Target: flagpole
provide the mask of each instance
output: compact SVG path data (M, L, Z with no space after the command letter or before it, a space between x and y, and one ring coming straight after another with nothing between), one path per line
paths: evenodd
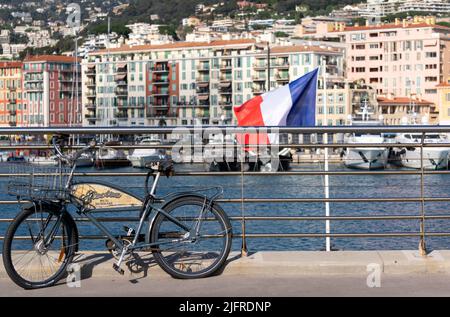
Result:
M326 173L324 177L324 193L326 201L325 204L325 214L326 218L325 225L325 231L327 235L326 238L326 250L327 252L331 251L331 243L329 235L330 233L330 220L327 218L330 217L330 204L328 200L329 198L329 177L328 173ZM328 126L327 115L327 81L326 62L325 57L322 57L321 64L322 68L323 84L324 98L323 96L324 119L324 126ZM329 171L328 147L324 147L324 165L325 173ZM323 133L323 144L326 145L328 144L328 133Z

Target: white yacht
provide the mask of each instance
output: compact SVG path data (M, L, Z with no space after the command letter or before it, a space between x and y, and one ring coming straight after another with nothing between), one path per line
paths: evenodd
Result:
M108 142L107 144L99 149L94 163L96 168L111 168L129 166L130 162L125 154L123 150L109 147L107 146L120 145L120 142Z
M384 169L387 165L389 153L389 149L382 147L349 147L344 152L343 159L346 166L351 168L366 169L370 170L373 169ZM383 136L379 135L359 134L356 133L346 139L346 143L353 144L382 144L384 140Z
M58 165L58 161L59 162L56 156L51 156L47 157L41 156L36 156L32 157L29 157L28 162L35 165L48 166L54 166Z
M433 170L446 169L448 168L448 164L450 151L449 139L447 134L431 133L425 133L423 141L424 144L442 144L442 146L425 146L422 151L420 145L422 142L422 133L398 133L395 138L395 143L408 144L415 144L410 147L408 146L395 149L395 156L400 165L408 168L419 169ZM402 124L417 125L424 125L428 123L428 117L424 116L420 117L416 110L417 109L414 101L411 101L409 108L408 115L402 119ZM423 163L421 159L423 154Z
M92 154L88 153L83 153L77 160L77 167L89 167L93 166L94 162L94 159Z
M384 147L375 146L373 147L349 147L345 149L342 154L344 165L350 168L366 169L370 170L375 169L383 169L387 166L389 154L389 149ZM354 133L344 138L345 143L352 144L384 144L384 138L382 134L372 134ZM351 121L353 126L376 126L381 125L381 121L370 120L370 116L375 113L370 112L367 99L365 99L361 108L361 117Z
M449 142L447 135L435 133L426 133L424 140L424 144L437 143L442 143L443 147L423 147L423 169L430 170L447 169L450 151ZM421 143L422 135L421 133L403 133L397 135L395 139L397 143L405 144L414 143L414 146L397 149L397 156L402 166L417 169L422 169L421 156L421 148L417 145Z
M143 149L135 149L132 154L127 157L131 163L133 167L142 168L146 166L149 163L157 161L162 155L166 155L165 149L157 148L147 148ZM144 139L137 145L145 145L149 146L154 145L160 145L162 144L161 140L157 139Z

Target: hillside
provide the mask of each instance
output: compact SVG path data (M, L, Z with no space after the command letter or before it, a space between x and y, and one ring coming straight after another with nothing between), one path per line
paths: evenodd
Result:
M200 4L210 5L224 2L226 5L218 7L214 13L233 16L238 11L237 0L231 0L227 1L219 0L169 0L165 1L157 0L129 0L130 5L128 9L124 11L121 18L128 18L132 20L147 20L151 14L158 14L162 22L170 24L179 24L182 18L195 14L195 5ZM294 14L296 5L305 5L309 8L308 15L327 14L334 8L350 4L360 3L362 0L256 0L257 3L266 3L269 5L267 10L270 15L279 15L284 16Z

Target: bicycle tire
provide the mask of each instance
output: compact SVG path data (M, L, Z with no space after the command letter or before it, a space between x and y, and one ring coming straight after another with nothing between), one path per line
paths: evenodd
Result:
M230 252L232 241L232 229L231 224L226 214L220 206L216 203L212 203L209 212L212 213L220 225L224 233L224 242L223 247L217 259L208 267L198 272L181 272L168 263L166 257L162 254L162 250L157 243L159 240L161 225L166 218L165 214L159 213L156 217L150 229L150 243L154 243L157 245L151 249L155 260L164 271L173 277L179 279L184 279L205 278L213 275L224 266ZM170 214L180 207L191 205L202 206L205 202L205 198L200 196L190 195L179 197L167 203L167 204L161 208L166 212Z
M9 226L5 235L3 246L3 262L6 272L13 282L24 289L34 289L48 287L52 286L58 282L64 275L67 267L72 261L75 253L77 240L78 242L77 231L73 219L68 215L63 215L61 223L64 227L65 236L67 237L67 243L64 252L64 259L61 260L62 265L53 275L42 281L29 281L18 273L13 263L12 254L12 245L16 231L20 225L36 212L35 208L33 207L21 211L14 219ZM53 210L49 207L44 210L40 210L37 212L45 212L53 215L57 215L61 212Z

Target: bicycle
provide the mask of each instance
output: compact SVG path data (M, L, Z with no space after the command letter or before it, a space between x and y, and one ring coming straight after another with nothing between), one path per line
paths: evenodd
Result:
M215 200L223 194L223 188L214 187L215 193L209 197L202 192L211 188L175 193L162 197L156 197L156 189L161 176L165 175L169 177L173 175L173 163L164 156L148 165L149 170L145 179L145 196L141 198L118 186L100 182L74 182L74 175L77 159L84 153L94 150L98 145L94 140L86 147L70 155L63 154L63 140L59 137L54 137L52 142L55 153L59 159L59 165L53 168L53 173L38 170L34 167L29 175L15 173L8 185L8 192L17 197L20 204L24 199L29 201L17 215L7 229L3 246L3 261L6 272L15 283L25 289L32 289L53 286L65 275L68 266L78 251L79 237L77 225L67 207L74 206L77 214L86 218L108 238L106 245L117 261L113 265L113 269L123 275L122 263L139 251L151 251L155 260L162 269L173 277L181 279L202 278L213 275L224 266L230 251L232 239L232 230L230 222L225 212ZM127 232L126 236L116 236L94 217L94 212L114 210L139 211L139 223L136 229L125 228ZM149 189L149 181L153 176L153 183Z

